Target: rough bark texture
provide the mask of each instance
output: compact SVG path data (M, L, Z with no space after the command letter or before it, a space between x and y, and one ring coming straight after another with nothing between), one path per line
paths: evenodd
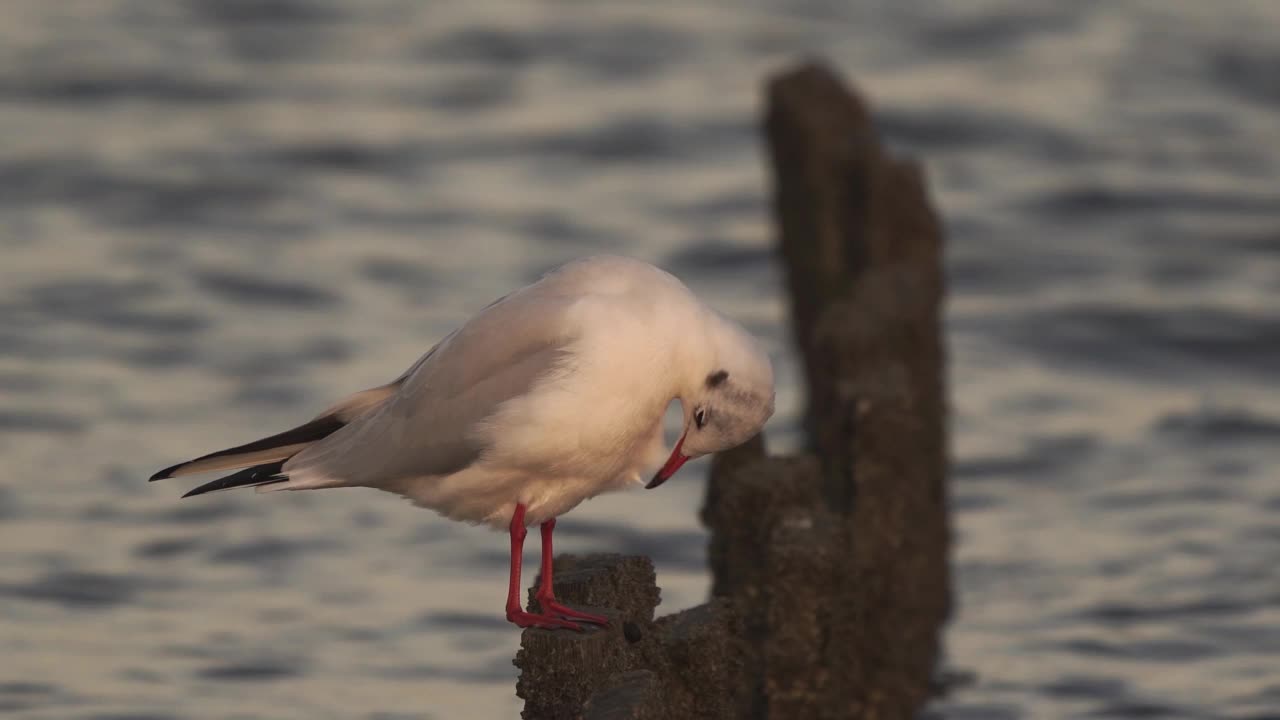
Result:
M646 719L651 718L911 718L926 699L950 600L945 486L945 396L940 318L942 233L917 165L893 158L882 149L864 104L821 66L806 65L770 80L765 125L774 176L774 211L791 294L794 333L805 362L812 454L789 458L767 457L761 438L715 459L702 518L711 530L712 602L654 622L657 595L652 566L644 557L557 558L556 592L567 602L588 605L619 619L612 628L587 634L526 630L516 663L523 670L516 692L526 700L524 718Z

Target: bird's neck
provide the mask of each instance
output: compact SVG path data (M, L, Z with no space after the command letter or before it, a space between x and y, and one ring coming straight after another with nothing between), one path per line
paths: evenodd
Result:
M671 388L671 399L679 399L682 403L690 401L704 393L707 375L714 370L719 354L714 332L707 331L685 336L681 342L676 343L676 350L671 355L671 363L673 384Z

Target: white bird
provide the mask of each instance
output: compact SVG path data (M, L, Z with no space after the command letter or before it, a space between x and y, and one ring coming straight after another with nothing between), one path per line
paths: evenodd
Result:
M602 255L571 262L496 301L437 344L393 382L350 395L300 427L173 466L154 474L152 480L217 470L247 468L195 488L184 496L253 485L259 492L361 486L394 492L452 519L510 530L511 566L505 616L517 626L581 628L574 620L604 624L605 620L556 603L552 589L552 535L556 518L590 497L643 483L642 472L658 468L646 486L653 489L671 477L686 460L737 446L757 434L774 411L774 376L768 355L746 331L704 305L674 276L641 261ZM527 525L542 527L542 578L537 595L542 613L526 613L519 602L522 551ZM683 431L669 454L665 453L662 416L676 398L683 410Z

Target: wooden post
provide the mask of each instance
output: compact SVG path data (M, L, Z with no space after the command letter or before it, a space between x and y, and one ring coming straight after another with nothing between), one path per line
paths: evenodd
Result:
M517 663L523 670L517 692L526 699L524 717L611 720L661 718L911 718L926 700L950 601L945 477L945 395L940 308L942 296L942 233L917 165L891 157L880 145L865 105L827 69L808 64L770 79L765 126L774 176L774 212L792 300L793 329L806 369L811 456L768 458L761 439L715 458L702 517L711 530L712 603L652 621L656 592L651 567L641 558L558 559L568 572L557 576L557 593L568 600L615 609L622 626L587 635L527 630Z

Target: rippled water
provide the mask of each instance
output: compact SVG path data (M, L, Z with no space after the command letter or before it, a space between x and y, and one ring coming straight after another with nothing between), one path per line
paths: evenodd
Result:
M305 420L339 393L386 381L476 308L555 263L589 252L623 252L661 263L769 342L783 369L779 413L768 430L776 449L796 446L797 381L768 221L766 181L755 125L760 77L799 54L826 53L871 95L891 143L924 159L948 228L959 613L947 636L949 693L929 710L940 718L1160 717L1265 718L1280 712L1280 449L1280 183L1280 4L1268 2L779 2L743 5L318 3L296 0L147 3L23 1L0 6L0 598L0 711L22 718L514 717L512 658L519 636L501 620L506 542L488 531L456 526L374 491L220 495L178 502L184 483L145 484L154 468ZM587 502L561 523L562 549L643 552L655 557L668 611L698 603L707 591L696 471L656 491Z

